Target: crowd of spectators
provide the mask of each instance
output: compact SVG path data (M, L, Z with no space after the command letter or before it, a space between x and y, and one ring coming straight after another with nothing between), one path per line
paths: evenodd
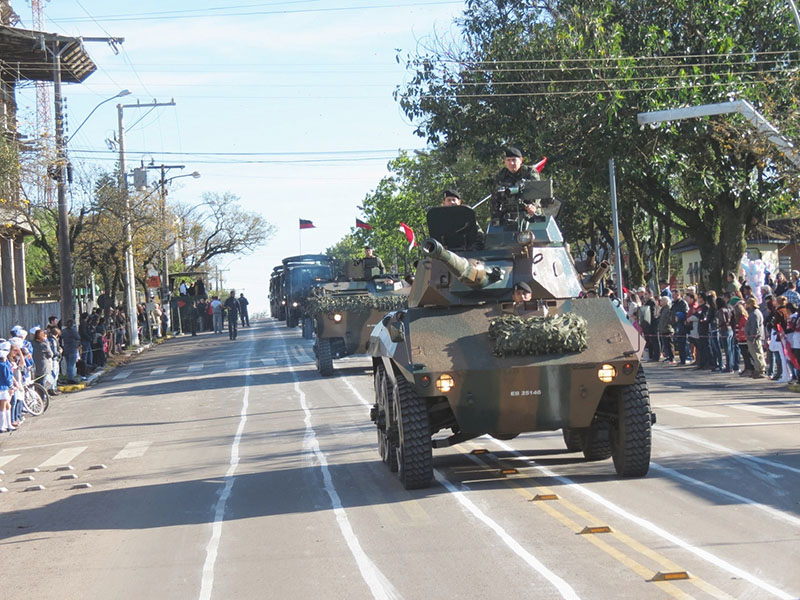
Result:
M798 291L800 272L792 271L789 277L779 272L774 278L768 273L764 284L756 289L738 279L735 273L728 273L725 290L698 291L694 285L681 290L672 290L663 280L658 291L647 287L625 293L624 305L628 316L645 338L647 359L675 365L691 365L697 369L720 373L733 373L758 379L767 378L783 383L797 382L800 371L800 295Z

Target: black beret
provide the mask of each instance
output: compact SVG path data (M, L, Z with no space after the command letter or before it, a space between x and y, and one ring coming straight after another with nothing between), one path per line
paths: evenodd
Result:
M456 190L451 188L452 189L445 189L443 193L444 197L454 197L460 199L461 199L461 197L460 193Z
M521 158L523 157L522 153L518 148L509 146L505 148L505 156L508 157L516 157Z
M525 292L532 293L532 291L530 287L527 283L523 282L519 282L514 285L514 290L521 290Z

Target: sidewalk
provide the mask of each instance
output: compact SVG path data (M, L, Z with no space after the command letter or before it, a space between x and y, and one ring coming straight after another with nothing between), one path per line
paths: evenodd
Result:
M58 390L62 392L71 393L80 391L94 384L107 374L112 372L121 366L128 364L134 357L151 348L173 338L172 334L167 337L148 342L133 349L127 350L121 354L113 355L108 361L105 367L92 373L84 380L76 384L63 384L58 386Z

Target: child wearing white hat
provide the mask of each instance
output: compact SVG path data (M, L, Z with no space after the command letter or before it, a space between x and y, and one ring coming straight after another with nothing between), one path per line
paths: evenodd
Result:
M5 432L12 431L16 429L11 422L11 415L10 390L13 385L13 377L11 365L7 361L8 354L11 348L11 344L7 341L3 340L0 344L0 411L2 411L0 422L0 432Z

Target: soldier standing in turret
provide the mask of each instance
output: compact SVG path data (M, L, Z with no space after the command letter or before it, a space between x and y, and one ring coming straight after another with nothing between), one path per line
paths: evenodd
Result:
M523 165L524 159L521 151L515 147L505 147L504 167L499 172L494 181L498 187L508 188L517 187L525 180L540 180L539 172L529 166ZM533 215L536 207L532 204L526 204L525 208L528 215Z
M386 271L385 266L381 258L374 254L374 249L371 245L366 245L364 249L365 251L365 259L375 259L377 263L375 263L380 272L380 274L384 274Z

